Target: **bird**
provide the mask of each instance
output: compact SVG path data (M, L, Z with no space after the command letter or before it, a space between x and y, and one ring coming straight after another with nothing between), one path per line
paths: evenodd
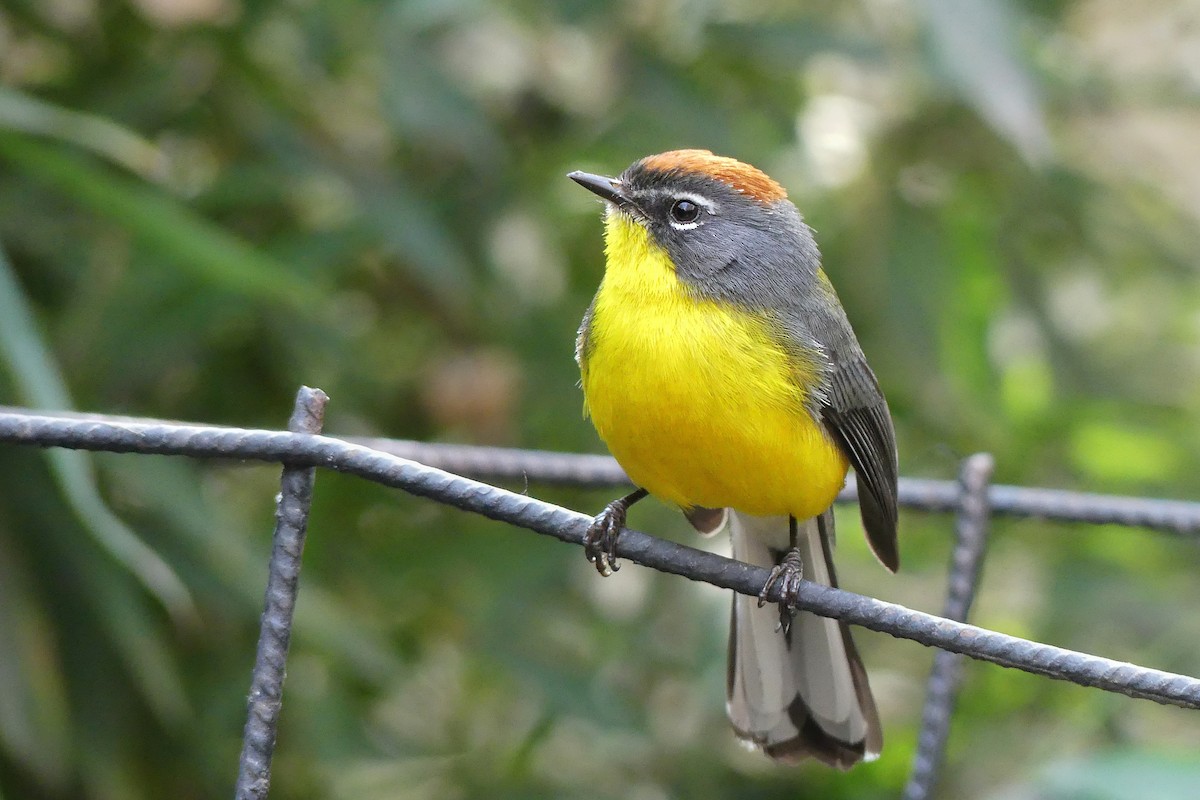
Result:
M587 557L604 576L618 569L617 546L630 506L649 495L680 508L699 533L729 530L733 558L771 570L758 598L734 594L731 621L726 709L737 737L780 763L792 764L811 758L842 770L880 756L882 727L864 667L846 624L792 608L802 578L835 587L833 504L852 466L856 473L860 511L869 545L880 562L893 573L899 568L896 443L889 407L822 264L814 234L779 183L748 163L700 149L680 149L640 158L615 178L574 170L568 177L604 200L605 273L580 325L575 347L586 415L637 489L605 506L583 538ZM784 598L778 609L766 603L772 590Z

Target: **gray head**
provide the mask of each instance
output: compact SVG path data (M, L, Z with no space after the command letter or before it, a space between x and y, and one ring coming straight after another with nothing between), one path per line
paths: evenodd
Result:
M612 204L611 213L622 213L647 229L654 240L667 251L681 281L700 297L717 298L754 308L776 310L795 304L796 297L812 285L821 260L811 232L779 184L752 166L702 150L678 150L637 160L616 179L576 171L568 176Z

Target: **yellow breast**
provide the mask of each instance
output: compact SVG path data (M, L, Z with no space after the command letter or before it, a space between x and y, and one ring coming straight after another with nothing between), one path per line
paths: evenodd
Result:
M664 500L682 506L732 507L751 514L789 514L805 519L828 509L845 481L847 458L805 408L805 387L816 377L810 364L798 363L773 341L767 321L739 309L691 296L676 276L666 253L654 243L646 230L619 213L609 213L606 224L607 266L580 355L586 408L601 437L634 482Z

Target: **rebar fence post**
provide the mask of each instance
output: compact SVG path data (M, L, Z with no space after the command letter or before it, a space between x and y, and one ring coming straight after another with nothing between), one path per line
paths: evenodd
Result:
M990 514L989 485L994 468L994 459L989 453L973 454L963 461L959 475L959 501L956 519L956 540L952 554L944 613L945 618L966 623L976 591L986 549ZM911 775L903 793L903 800L927 800L934 790L944 757L961 679L963 656L944 650L936 650L928 683L917 750Z
M269 790L271 762L275 745L292 623L299 586L299 575L315 476L315 467L289 466L285 463L281 479L281 491L277 499L276 522L255 665L253 670L235 796L236 800L265 800ZM320 434L327 397L321 390L301 387L287 428L294 433Z

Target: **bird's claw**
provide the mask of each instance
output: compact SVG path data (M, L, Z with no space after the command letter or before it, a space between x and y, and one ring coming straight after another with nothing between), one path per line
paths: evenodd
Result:
M773 591L777 591L779 599L780 624L779 628L786 635L790 628L803 579L803 563L799 550L794 547L786 552L777 565L773 567L758 596L758 604L760 608L770 602L770 597Z
M626 506L619 500L611 503L595 517L583 540L584 551L588 561L594 565L600 575L606 577L619 570L615 550L620 531L625 526L627 510Z

